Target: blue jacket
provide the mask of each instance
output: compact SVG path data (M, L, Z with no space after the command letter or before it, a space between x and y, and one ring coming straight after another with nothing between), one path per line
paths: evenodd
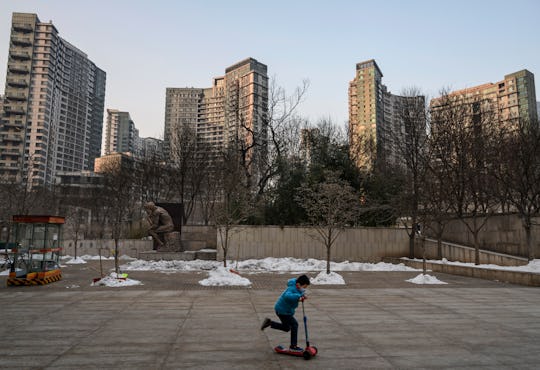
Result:
M296 287L296 280L297 279L293 278L288 280L286 289L281 295L274 306L275 310L278 314L285 315L294 315L295 310L298 306L299 300L305 293Z

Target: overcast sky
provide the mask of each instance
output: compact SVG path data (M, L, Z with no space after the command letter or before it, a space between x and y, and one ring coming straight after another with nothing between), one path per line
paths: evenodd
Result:
M62 37L86 53L93 62L107 73L105 107L129 112L142 136L163 136L165 95L165 87L210 87L212 78L224 74L225 68L247 57L252 57L267 65L269 77L275 77L278 84L290 92L306 78L311 84L300 112L312 121L328 116L340 125L348 120L348 82L355 76L355 63L374 58L383 72L383 82L391 92L398 94L408 87L416 86L431 99L443 88L459 89L502 80L506 74L525 69L540 76L540 0L454 0L450 1L426 0L391 1L299 0L246 1L242 0L169 0L0 0L0 94L4 92L11 19L12 12L35 12L42 22L53 21ZM535 94L540 101L538 80Z

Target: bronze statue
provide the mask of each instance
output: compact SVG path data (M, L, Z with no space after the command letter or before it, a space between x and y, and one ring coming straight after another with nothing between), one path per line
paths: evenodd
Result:
M147 232L153 238L154 242L154 251L165 245L165 234L167 234L174 231L174 226L172 218L169 214L164 208L157 206L152 202L148 202L144 205L144 209L148 215L147 218L150 227Z

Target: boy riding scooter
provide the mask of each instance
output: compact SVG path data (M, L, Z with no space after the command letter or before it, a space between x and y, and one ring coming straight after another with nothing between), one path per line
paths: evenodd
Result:
M273 321L269 318L265 318L261 326L261 330L263 330L269 326L274 329L281 330L286 332L291 331L290 351L298 352L302 352L305 350L297 346L298 323L294 317L295 311L298 306L299 302L303 301L308 298L305 295L305 290L310 283L309 279L306 275L302 275L297 278L289 279L285 291L281 294L274 307L275 311L281 322L281 323Z

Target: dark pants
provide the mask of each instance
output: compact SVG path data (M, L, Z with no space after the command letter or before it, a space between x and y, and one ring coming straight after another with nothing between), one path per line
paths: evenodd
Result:
M296 347L297 343L298 323L295 318L291 315L283 315L276 312L276 316L277 315L281 321L281 323L276 322L272 320L270 327L274 329L281 330L286 332L291 331L291 338L290 345Z

